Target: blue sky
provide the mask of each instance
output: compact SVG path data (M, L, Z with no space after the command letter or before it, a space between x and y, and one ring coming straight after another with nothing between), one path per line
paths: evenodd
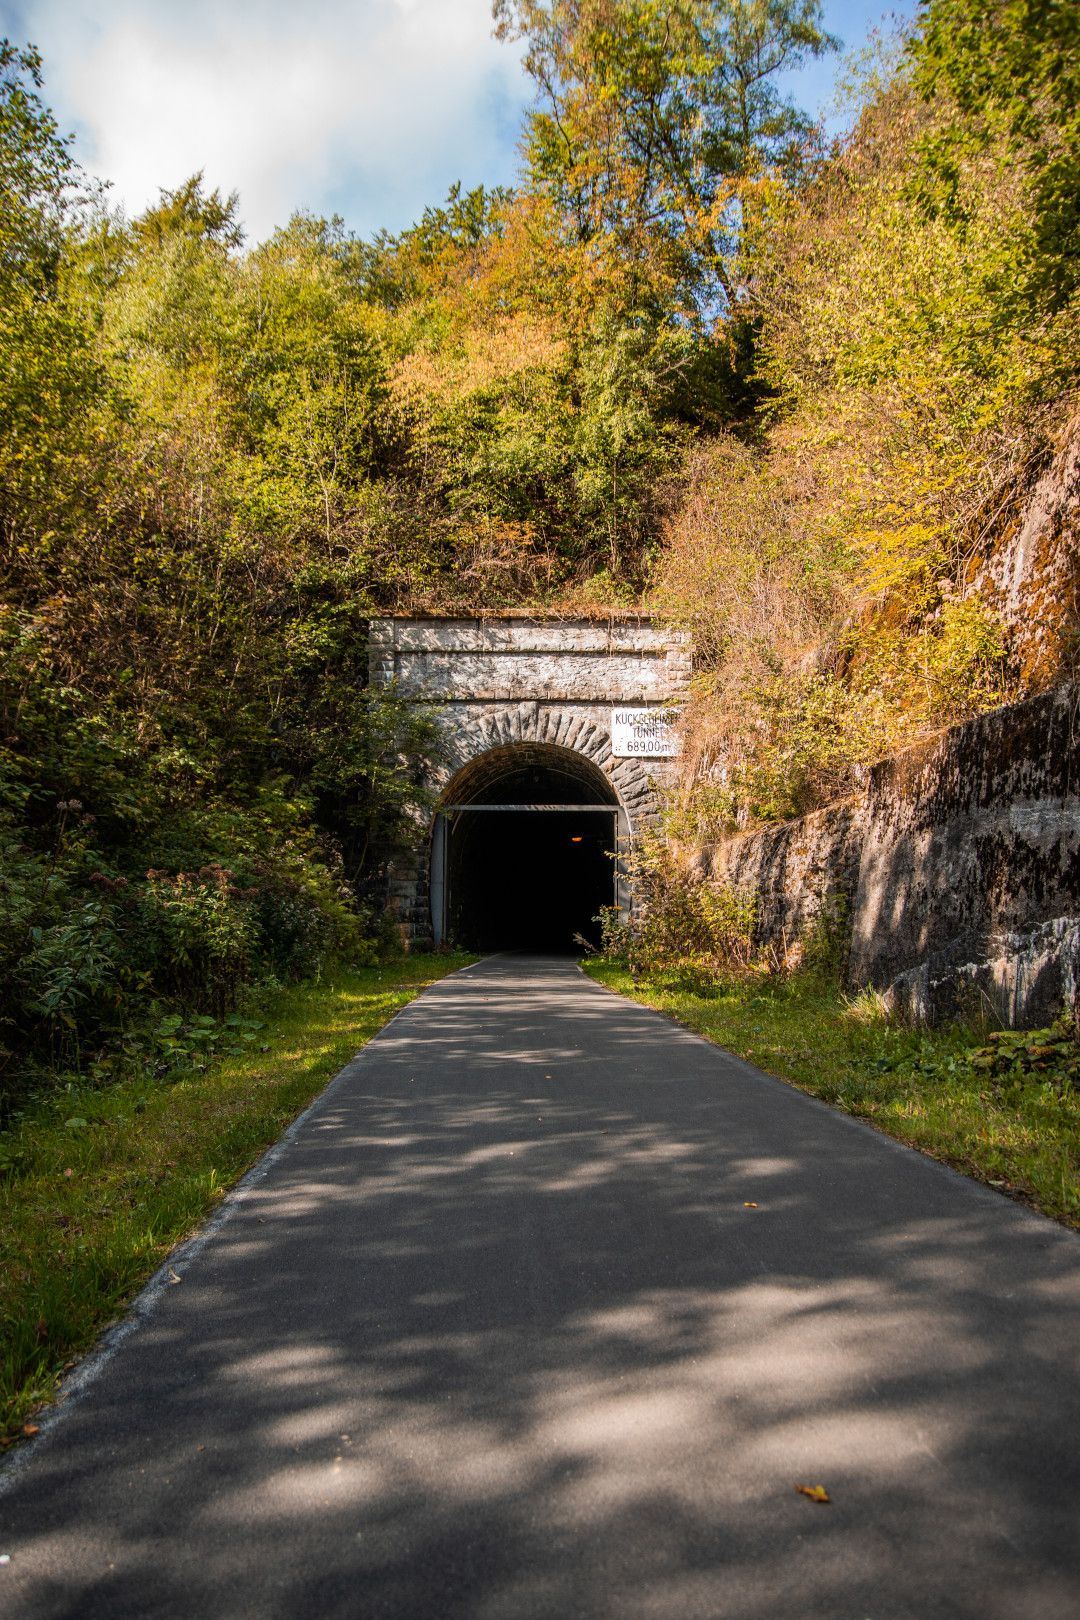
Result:
M250 237L261 240L300 207L319 214L338 213L360 235L405 226L459 178L465 185L509 183L514 177L520 114L532 95L516 50L490 38L490 0L78 0L0 0L0 32L19 44L33 41L45 57L46 97L64 129L75 133L77 154L87 171L112 182L113 198L133 214L201 167L210 185L240 192L240 210ZM825 0L826 25L854 50L886 10L868 0ZM798 101L816 111L831 99L837 63L812 63L790 86ZM915 0L899 0L891 14L910 17Z

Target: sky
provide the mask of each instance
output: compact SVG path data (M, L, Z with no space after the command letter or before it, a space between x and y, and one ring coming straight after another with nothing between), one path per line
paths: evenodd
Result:
M510 184L516 172L519 120L533 93L520 64L520 49L491 38L490 0L0 0L0 34L17 44L36 43L44 58L45 96L63 131L75 135L75 154L88 173L111 182L112 200L134 215L199 169L209 188L240 192L240 213L250 240L262 240L298 210L341 217L360 236L406 227L460 179L464 186ZM859 47L886 7L871 0L824 0L826 25L851 50ZM814 113L831 101L836 62L813 63L790 83L795 98ZM894 0L893 14L911 15L916 0Z

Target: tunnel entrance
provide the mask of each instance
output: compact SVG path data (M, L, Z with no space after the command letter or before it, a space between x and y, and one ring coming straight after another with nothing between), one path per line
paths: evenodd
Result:
M432 904L435 939L449 939L471 950L522 949L580 954L577 937L599 944L598 912L616 902L616 858L620 810L614 791L598 767L577 753L550 745L513 745L489 751L460 771L448 787L435 827L432 863Z

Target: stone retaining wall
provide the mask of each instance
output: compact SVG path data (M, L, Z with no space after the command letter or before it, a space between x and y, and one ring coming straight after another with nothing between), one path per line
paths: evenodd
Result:
M755 944L785 962L798 954L821 923L824 910L834 919L839 909L850 911L857 885L865 815L864 802L853 800L832 805L798 820L734 838L701 851L693 863L698 874L719 885L731 887L743 896L754 896L757 903Z
M851 919L848 984L882 989L897 1010L928 1022L982 1005L1010 1024L1039 1024L1075 996L1080 972L1080 686L1071 685L977 718L873 768L864 801L831 806L796 822L733 839L702 852L697 864L702 875L758 897L760 943L792 949L804 942L823 906L842 898Z

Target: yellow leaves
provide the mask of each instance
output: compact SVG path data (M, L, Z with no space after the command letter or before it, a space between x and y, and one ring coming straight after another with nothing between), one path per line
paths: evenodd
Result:
M398 405L413 414L428 416L482 391L511 382L528 372L550 371L561 363L566 353L565 341L548 324L518 317L498 319L466 327L455 342L448 342L437 350L418 348L397 363L391 376L391 391Z
M903 587L914 578L922 575L928 567L939 563L948 541L943 524L914 516L906 520L899 512L891 524L859 524L849 534L849 543L858 560L861 590L867 596L878 596Z
M820 1484L813 1485L801 1484L795 1484L794 1490L814 1502L822 1505L831 1504L831 1498L826 1488Z

